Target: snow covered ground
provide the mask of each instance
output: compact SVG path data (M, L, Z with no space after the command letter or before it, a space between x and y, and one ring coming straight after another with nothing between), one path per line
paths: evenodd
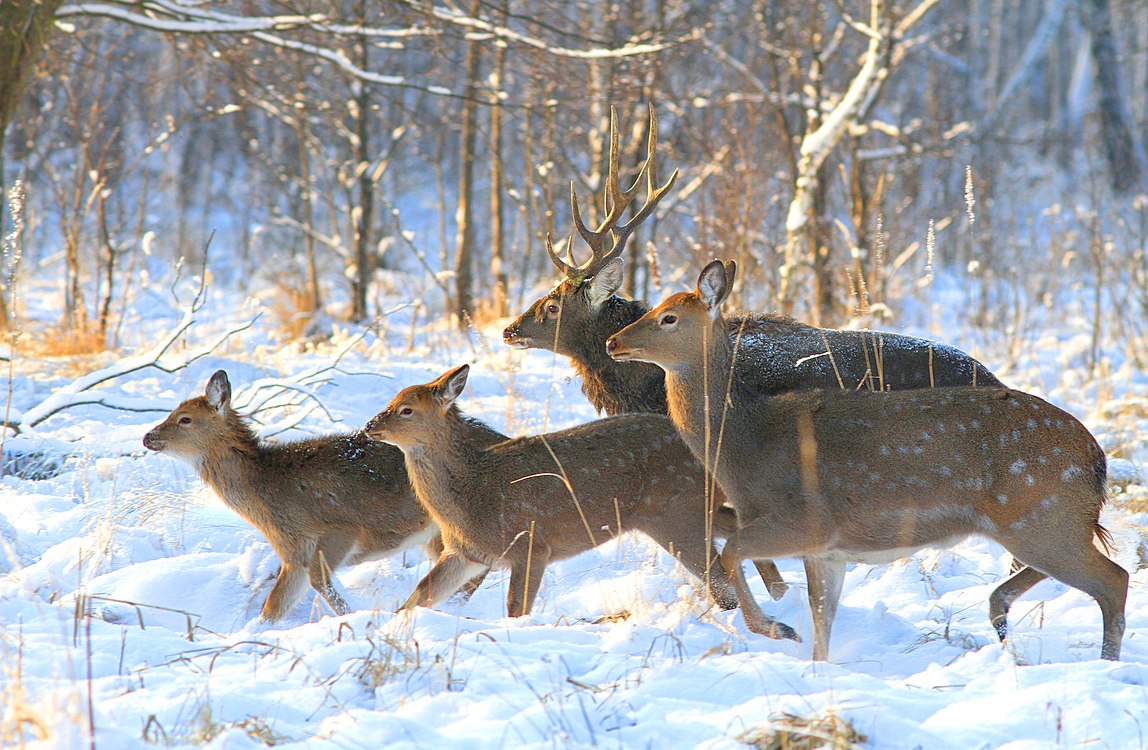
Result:
M1045 582L1013 606L1011 644L999 645L986 615L988 594L1007 571L1009 558L997 545L978 539L882 567L856 566L849 571L828 665L809 661L809 643L775 642L746 632L740 614L709 611L690 580L653 543L630 536L549 568L533 615L504 618L506 573L494 572L470 601L450 600L438 611L391 614L429 567L421 552L347 568L339 576L357 611L334 618L311 593L286 620L270 628L251 627L279 565L269 545L206 489L187 466L144 450L140 438L164 415L79 406L59 413L4 446L23 455L23 471L0 480L0 745L72 748L95 747L473 748L664 747L737 748L801 717L841 716L873 748L1137 748L1148 744L1148 598L1141 545L1148 480L1143 434L1148 418L1144 376L1119 365L1099 384L1076 374L1080 348L1068 327L1002 377L1046 396L1083 418L1111 453L1117 487L1102 520L1115 534L1118 561L1133 573L1122 663L1099 661L1100 613L1093 600L1056 582ZM387 320L385 332L352 346L326 381L303 386L323 405L276 439L360 427L403 386L430 379L462 361L475 365L460 406L512 435L555 429L595 418L564 360L541 352L511 353L497 341L498 323L472 338L410 321L401 310ZM244 387L262 378L288 379L329 365L349 338L310 347L277 347L261 323L173 375L146 369L109 382L99 392L108 401L167 409L201 390L215 368L227 369L241 403ZM25 412L87 371L115 363L111 358L85 364L16 361L13 408ZM791 591L776 604L753 582L765 609L809 636L811 624L800 563L780 561ZM192 346L210 342L240 317L215 299L188 333ZM154 344L176 321L157 314L137 336ZM290 424L303 413L295 407L261 411L263 424Z

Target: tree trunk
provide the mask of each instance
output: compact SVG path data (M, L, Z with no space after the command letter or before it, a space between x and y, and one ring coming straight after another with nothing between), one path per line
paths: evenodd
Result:
M1135 190L1141 185L1143 168L1142 156L1133 136L1130 116L1125 103L1117 45L1112 26L1110 0L1089 0L1081 5L1083 23L1091 32L1091 51L1096 70L1100 96L1099 100L1101 139L1110 168L1113 186L1117 191L1124 192Z
M1 0L0 5L0 188L7 187L4 158L5 134L8 125L14 116L39 54L54 30L53 17L58 7L63 4L63 0ZM7 196L0 196L0 236L6 232Z
M467 80L465 88L465 98L463 103L460 158L460 173L456 222L457 227L455 267L456 283L456 312L460 327L465 327L468 318L472 318L474 313L473 285L474 261L473 195L474 189L474 159L477 139L475 99L481 62L479 41L471 40L468 44L465 63ZM477 16L481 5L475 0L470 11L472 16Z
M502 136L501 132L502 116L500 97L505 67L506 47L500 44L496 47L494 67L491 77L490 154L491 265L491 273L494 281L493 300L494 315L501 317L509 315L507 266L506 262L503 217L503 187ZM508 0L503 0L499 11L501 24L505 26L508 12Z
M367 317L367 289L372 270L370 263L370 236L373 216L374 186L370 166L370 139L369 116L371 103L370 90L365 82L357 81L352 85L357 87L355 122L355 158L358 188L358 205L353 209L354 232L354 270L352 276L352 286L350 320L354 322L364 322ZM358 45L359 66L364 70L369 70L369 55L370 45L365 38L360 38ZM360 21L366 25L366 0L360 0Z

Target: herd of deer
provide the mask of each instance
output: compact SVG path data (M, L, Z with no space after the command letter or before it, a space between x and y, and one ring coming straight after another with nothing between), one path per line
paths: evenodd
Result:
M766 615L749 590L741 563L751 559L775 600L787 591L772 558L800 558L804 561L813 623L813 658L825 660L846 566L850 562L882 563L975 534L992 538L1015 556L1019 568L991 593L988 615L1003 641L1011 602L1048 575L1093 596L1103 612L1102 658L1119 659L1129 574L1097 549L1110 540L1097 518L1106 497L1106 457L1088 430L1069 414L1036 397L1007 388L981 363L957 349L898 334L820 329L768 314L728 318L721 309L735 279L735 264L713 261L701 271L695 291L673 295L656 307L618 297L626 240L673 185L677 171L660 187L656 177L656 119L651 108L647 159L629 191L619 188L617 127L612 118L605 219L595 231L586 228L572 188L573 222L593 253L584 265L561 258L547 239L547 251L566 278L504 331L504 342L515 348L543 348L569 357L582 378L585 393L605 419L549 434L510 438L458 410L469 369L463 364L429 383L405 388L359 432L279 444L262 443L231 404L226 373L214 373L203 396L185 401L143 439L146 447L188 461L225 503L265 535L282 562L261 614L266 621L278 620L297 603L308 583L338 615L349 611L332 578L338 567L423 544L437 561L400 609L436 605L466 585L472 590L490 568L510 568L508 615L529 614L548 563L584 552L629 529L647 534L705 583L710 598L725 610L741 606L748 629L770 637L800 640L792 628ZM618 222L643 184L649 197L627 223Z

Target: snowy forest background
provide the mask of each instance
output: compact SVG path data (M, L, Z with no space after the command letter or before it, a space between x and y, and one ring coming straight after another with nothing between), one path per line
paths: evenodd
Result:
M5 392L0 535L0 743L42 747L259 746L652 746L759 747L809 718L843 741L878 747L1145 746L1142 628L1148 410L1148 5L1138 0L529 0L254 2L3 0L0 4L0 341ZM1084 420L1113 460L1113 505L1106 518L1133 579L1123 665L1095 663L1099 616L1092 601L1047 583L1011 651L995 645L983 599L1009 565L1000 549L981 541L886 568L851 570L830 665L811 666L804 650L747 635L739 619L678 602L674 567L650 545L633 542L558 566L538 614L508 624L497 587L406 624L388 615L425 571L425 561L359 566L343 577L364 610L340 619L302 612L274 634L244 632L277 565L271 549L173 460L142 454L142 433L224 366L267 437L358 428L402 386L425 381L465 360L477 364L462 408L512 435L563 427L595 417L562 358L502 347L500 329L558 279L542 243L570 235L570 182L591 217L601 213L610 107L618 109L624 162L636 171L644 156L648 102L657 109L660 175L683 174L627 251L626 292L651 301L692 286L699 266L717 256L738 261L734 307L782 312L822 326L867 326L928 336L965 348L1011 385L1048 397ZM782 569L796 588L777 615L808 631L799 564Z

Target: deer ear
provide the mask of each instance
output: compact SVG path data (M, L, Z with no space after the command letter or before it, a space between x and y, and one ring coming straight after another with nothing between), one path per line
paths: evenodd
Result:
M231 388L226 371L219 370L213 374L206 387L205 392L206 399L209 405L218 411L222 412L230 405L231 395Z
M440 377L436 382L434 392L437 399L444 410L450 407L463 391L467 382L469 371L469 365L463 364Z
M727 283L727 289L732 289L736 277L737 269L736 262L732 260L724 261L725 272Z
M588 282L587 292L592 305L598 306L615 293L622 285L624 278L624 261L620 258L614 258L603 266Z
M706 266L700 274L697 284L697 294L710 313L711 317L716 318L720 313L720 307L728 295L730 288L730 280L727 274L727 268L721 261L715 260Z

